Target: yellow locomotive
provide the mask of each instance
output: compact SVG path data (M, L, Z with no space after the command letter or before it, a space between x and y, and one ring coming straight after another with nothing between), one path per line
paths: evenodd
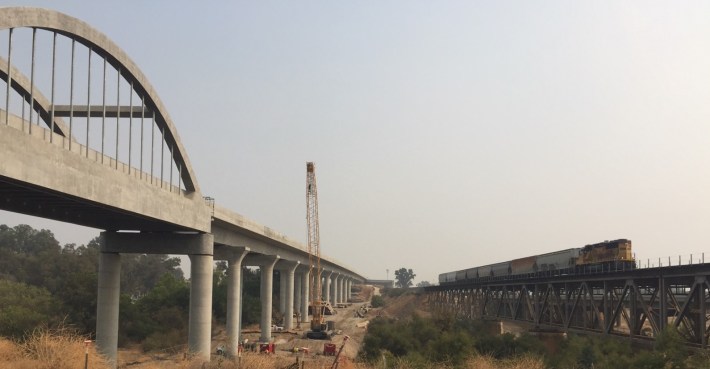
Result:
M576 261L576 270L585 272L590 271L615 270L631 270L635 269L635 262L632 250L631 241L626 239L620 239L618 240L608 241L587 245L580 249L579 256Z
M523 275L535 276L540 275L566 275L623 271L636 269L636 265L632 251L631 241L626 239L620 239L587 245L581 248L574 248L547 253L509 261L439 274L439 283L442 285L467 282L493 278L506 278L510 276Z

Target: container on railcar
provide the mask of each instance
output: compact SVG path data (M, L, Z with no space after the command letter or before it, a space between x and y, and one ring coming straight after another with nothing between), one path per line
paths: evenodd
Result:
M464 282L466 279L466 270L458 270L460 271L456 271L455 278L456 282Z
M495 277L507 276L510 275L510 262L502 262L500 263L492 264L490 265L491 271L491 275Z
M537 267L539 272L555 271L560 270L573 269L575 266L580 254L580 248L572 248L569 249L543 254L537 256Z
M478 267L478 274L479 278L488 277L492 276L491 267L491 265L484 265L486 266L482 266Z
M474 280L478 278L479 278L478 271L478 267L476 267L472 268L466 269L465 276L466 276L466 280Z
M439 275L439 281L440 285L443 284L450 284L455 282L456 272L446 272L448 273L443 273Z
M535 273L537 270L537 256L532 256L513 260L510 263L510 274L513 275L526 274Z

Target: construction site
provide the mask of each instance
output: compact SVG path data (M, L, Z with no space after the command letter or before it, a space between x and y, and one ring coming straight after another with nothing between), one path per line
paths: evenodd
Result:
M259 343L260 331L257 323L243 328L239 354L235 357L228 355L223 351L228 339L225 327L221 326L215 327L212 340L212 362L253 363L257 361L271 368L292 367L297 361L301 367L312 368L331 367L337 361L338 368L345 368L356 359L370 320L378 316L393 316L411 303L398 307L393 305L389 311L381 308L373 309L370 304L371 297L375 294L379 294L379 287L367 285L358 288L350 303L324 309L323 321L326 327L324 339L310 339L306 336L311 329L310 323L297 323L294 329L286 330L276 323L272 328L272 343ZM136 347L119 351L119 361L125 368L155 368L189 362L188 358L181 351L146 353Z

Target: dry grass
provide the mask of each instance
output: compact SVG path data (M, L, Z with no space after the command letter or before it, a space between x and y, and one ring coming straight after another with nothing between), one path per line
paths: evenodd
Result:
M67 330L53 330L41 329L35 331L21 343L17 343L6 340L0 340L0 368L10 367L16 369L70 369L83 368L85 361L85 351L84 338ZM89 347L89 367L93 369L108 369L109 367L103 357L98 354L94 347Z
M211 369L263 369L286 368L295 368L296 361L296 357L284 357L272 355L267 355L255 353L245 353L239 362L235 359L213 358L212 362L208 364L204 364L201 360L197 359L192 360L172 361L148 362L136 365L132 365L125 368L136 369ZM312 369L330 368L333 361L332 357L329 358L317 356L304 359L306 360L303 368ZM342 361L338 369L370 369L366 366L356 366L346 361Z
M0 339L0 368L27 369L75 369L84 367L84 338L65 330L56 331L38 330L21 343ZM164 360L139 363L128 366L121 365L120 368L133 369L247 369L266 369L295 368L296 358L252 353L245 353L239 362L222 358L213 359L208 365L199 360ZM470 369L544 369L544 363L538 358L528 357L512 360L499 361L486 357L475 357L466 362L463 368ZM331 368L333 357L312 356L307 358L303 367L307 369ZM109 369L107 363L92 346L89 350L89 369ZM377 365L371 366L360 363L353 363L344 358L338 369L370 369L381 368ZM396 360L387 367L394 369L412 369L406 361ZM437 368L448 369L453 367L437 364Z
M21 350L17 344L6 339L0 339L0 363L7 363L14 362L21 358L22 354ZM4 365L0 365L1 368Z
M499 361L489 357L480 356L471 359L467 362L465 367L471 369L544 369L545 367L544 363L541 359L533 357L525 357L508 360Z

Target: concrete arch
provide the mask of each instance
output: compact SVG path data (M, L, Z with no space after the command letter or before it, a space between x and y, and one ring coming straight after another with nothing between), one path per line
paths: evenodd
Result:
M17 69L12 67L11 75L12 77L12 89L26 97L25 99L29 104L31 85L30 80ZM37 88L33 89L34 105L38 109L40 117L46 122L50 122L50 102ZM60 117L54 117L54 132L63 136L69 138L69 131L64 122ZM8 63L4 58L0 57L0 79L7 81L8 69Z
M138 67L119 46L102 33L81 20L53 10L29 7L7 7L0 9L0 30L25 27L42 29L55 32L70 38L83 45L91 48L94 53L106 59L111 66L121 70L121 75L127 80L133 82L133 88L136 93L145 96L146 104L151 106L155 114L155 122L165 133L165 141L173 145L173 160L183 169L181 178L187 191L200 192L196 176L170 116L155 90Z

